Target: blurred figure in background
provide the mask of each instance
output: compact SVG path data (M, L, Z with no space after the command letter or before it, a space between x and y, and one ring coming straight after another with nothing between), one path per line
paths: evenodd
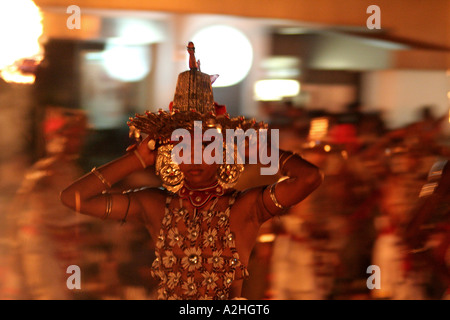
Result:
M417 201L421 186L420 174L414 169L418 166L419 156L399 146L392 149L389 155L389 163L390 173L381 188L381 194L379 206L380 213L375 222L377 234L373 252L373 264L379 266L382 273L380 290L372 290L374 298L383 299L410 299L417 300L425 299L425 275L422 268L412 268L408 257L406 245L402 237L403 231L412 216L414 207Z
M277 236L273 244L271 284L274 297L282 299L338 299L342 298L405 299L429 299L442 293L441 283L446 283L447 274L442 266L447 251L443 249L448 242L448 230L445 223L440 223L431 237L430 243L440 243L435 250L427 249L442 259L424 259L422 254L411 254L411 245L409 241L415 237L408 228L424 208L428 207L430 217L443 216L442 211L449 212L445 201L448 191L441 198L442 202L439 210L432 206L421 206L421 189L426 182L429 169L438 159L445 155L442 151L448 142L442 128L448 116L434 117L431 106L422 107L417 121L401 128L388 130L385 126L380 112L361 113L357 104L350 104L348 112L341 115L323 114L319 118L310 117L310 132L317 134L314 140L306 134L300 134L294 139L281 139L282 143L291 143L286 149L301 151L308 160L324 169L325 177L324 182L310 198L290 210L289 215L273 221ZM367 277L366 268L372 264L379 265L381 272L381 289L368 290L366 283ZM313 147L303 149L305 141ZM328 118L328 126L324 125L324 118ZM340 148L343 153L334 152ZM440 272L433 271L437 266ZM323 270L332 270L328 274Z
M273 246L271 261L271 286L270 291L274 299L281 300L319 300L332 298L334 291L334 284L337 275L336 271L339 264L339 253L343 244L343 235L345 227L345 220L342 215L346 207L346 201L348 197L348 189L346 184L350 181L346 175L346 165L340 148L322 143L314 144L309 144L308 138L295 133L295 128L289 128L282 131L280 141L284 148L297 152L305 159L322 168L324 173L324 180L316 192L299 204L291 208L287 214L272 222L272 226L276 236ZM320 124L325 124L324 119L320 119Z
M60 190L70 181L79 175L81 171L77 162L86 132L87 118L83 111L53 107L48 107L42 126L45 142L46 156L32 165L26 173L21 186L12 202L9 214L11 224L10 235L15 241L16 251L12 252L16 270L20 270L23 282L21 286L22 298L29 299L70 299L74 297L66 286L66 279L70 276L66 272L67 266L79 263L79 251L77 237L82 220L60 204L59 197Z
M414 211L414 215L405 229L404 237L409 249L410 258L413 264L419 264L425 268L430 272L430 278L428 290L430 299L450 299L450 191L450 164L448 158L442 158L433 165L429 172L427 183L423 185L420 194L420 201Z
M148 278L150 271L151 261L136 258L141 246L150 248L152 244L149 237L142 237L142 230L132 225L124 226L103 222L88 216L76 215L61 203L59 197L61 190L85 171L80 165L80 155L84 146L88 125L87 115L81 110L53 107L48 107L42 126L45 143L45 156L30 167L26 173L21 186L11 204L8 214L9 224L8 235L14 244L6 255L10 261L8 268L1 273L9 274L8 278L17 280L10 284L8 291L14 291L14 299L50 300L93 299L146 299L153 289L154 283L143 284L142 278ZM70 265L77 265L82 271L80 289L69 289L66 282L72 273L67 271ZM143 175L130 177L138 183L148 182L149 178ZM15 277L10 276L14 270ZM127 233L134 235L125 237Z
M441 156L443 148L441 138L443 121L446 117L436 118L432 115L431 107L425 106L421 111L421 117L415 122L405 127L390 131L377 142L365 151L364 158L369 159L378 159L379 163L384 163L387 169L385 176L380 182L379 216L376 220L376 226L378 234L373 251L373 264L378 265L382 273L380 290L372 290L372 297L383 299L429 299L433 286L432 281L433 273L425 259L415 259L411 253L410 242L412 235L410 227L412 223L417 217L420 206L423 186L426 182L429 169L436 160ZM431 211L430 216L436 213Z

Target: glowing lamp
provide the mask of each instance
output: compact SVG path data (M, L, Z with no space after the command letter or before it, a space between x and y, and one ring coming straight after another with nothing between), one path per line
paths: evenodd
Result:
M126 82L130 82L139 81L145 78L149 72L151 67L150 62L150 51L148 46L144 45L129 45L113 44L107 46L105 51L103 53L103 61L105 69L109 76L114 79Z
M192 40L195 45L196 56L200 61L200 68L202 72L213 75L218 74L219 76L213 84L214 87L223 87L235 85L243 80L247 75L251 69L253 58L253 49L251 44L245 35L237 29L226 25L216 25L203 28L193 36Z
M300 85L299 81L295 80L285 79L268 79L266 80L260 80L255 83L254 88L255 99L259 101L279 101L287 97L294 97L298 95L300 91Z
M0 52L0 75L6 82L33 83L35 79L33 72L35 68L42 59L43 50L38 40L43 33L42 16L39 9L32 0L15 0L13 1L0 1L0 42L3 48Z

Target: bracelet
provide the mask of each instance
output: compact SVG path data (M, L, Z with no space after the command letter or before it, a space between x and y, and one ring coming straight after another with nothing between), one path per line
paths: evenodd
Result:
M147 166L145 162L142 157L137 150L134 150L133 152L140 162L143 168L145 169Z
M112 211L112 195L109 193L107 193L105 194L106 198L106 206L105 215L101 218L104 220L106 220L110 215Z
M290 153L281 164L280 166L281 170L287 162L292 156L297 155L294 153ZM283 154L284 156L284 153Z
M100 181L108 188L106 189L110 189L111 187L111 185L97 169L95 166L91 171L91 172L95 174Z
M261 201L264 208L266 212L267 212L273 217L276 215L272 214L265 204L264 201L264 192L267 188L267 186L265 186L265 187L261 189Z
M276 183L275 183L271 185L269 189L269 193L272 200L276 207L283 210L289 209L291 207L286 207L280 204L276 198L275 193L275 189Z
M126 221L128 214L130 206L130 203L131 201L129 192L123 192L127 197L128 201L127 208L125 212L124 218L121 221L121 225L123 225Z

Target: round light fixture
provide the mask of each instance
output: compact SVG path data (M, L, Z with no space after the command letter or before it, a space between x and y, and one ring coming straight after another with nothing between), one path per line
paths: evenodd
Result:
M213 75L218 74L219 76L213 84L214 87L225 87L234 85L242 81L247 75L251 68L253 59L253 49L251 43L241 31L233 27L222 25L214 25L202 29L193 36L192 40L196 49L196 57L200 62L200 68L202 72Z
M109 44L103 53L103 61L105 69L109 76L114 79L126 82L130 82L139 81L145 78L149 72L151 67L150 62L150 51L148 46L144 45L133 45Z

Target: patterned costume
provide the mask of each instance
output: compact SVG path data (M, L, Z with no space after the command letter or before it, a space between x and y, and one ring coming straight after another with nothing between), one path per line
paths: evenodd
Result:
M208 209L189 211L183 206L182 197L177 201L172 201L174 197L168 196L166 204L165 213L156 245L156 258L152 266L152 275L161 280L158 292L158 299L228 299L231 285L235 279L241 279L249 276L246 267L240 262L238 253L235 247L234 233L230 230L229 221L231 208L237 195L236 191L229 199L228 207L222 211L216 209L216 205L219 198L214 199Z

